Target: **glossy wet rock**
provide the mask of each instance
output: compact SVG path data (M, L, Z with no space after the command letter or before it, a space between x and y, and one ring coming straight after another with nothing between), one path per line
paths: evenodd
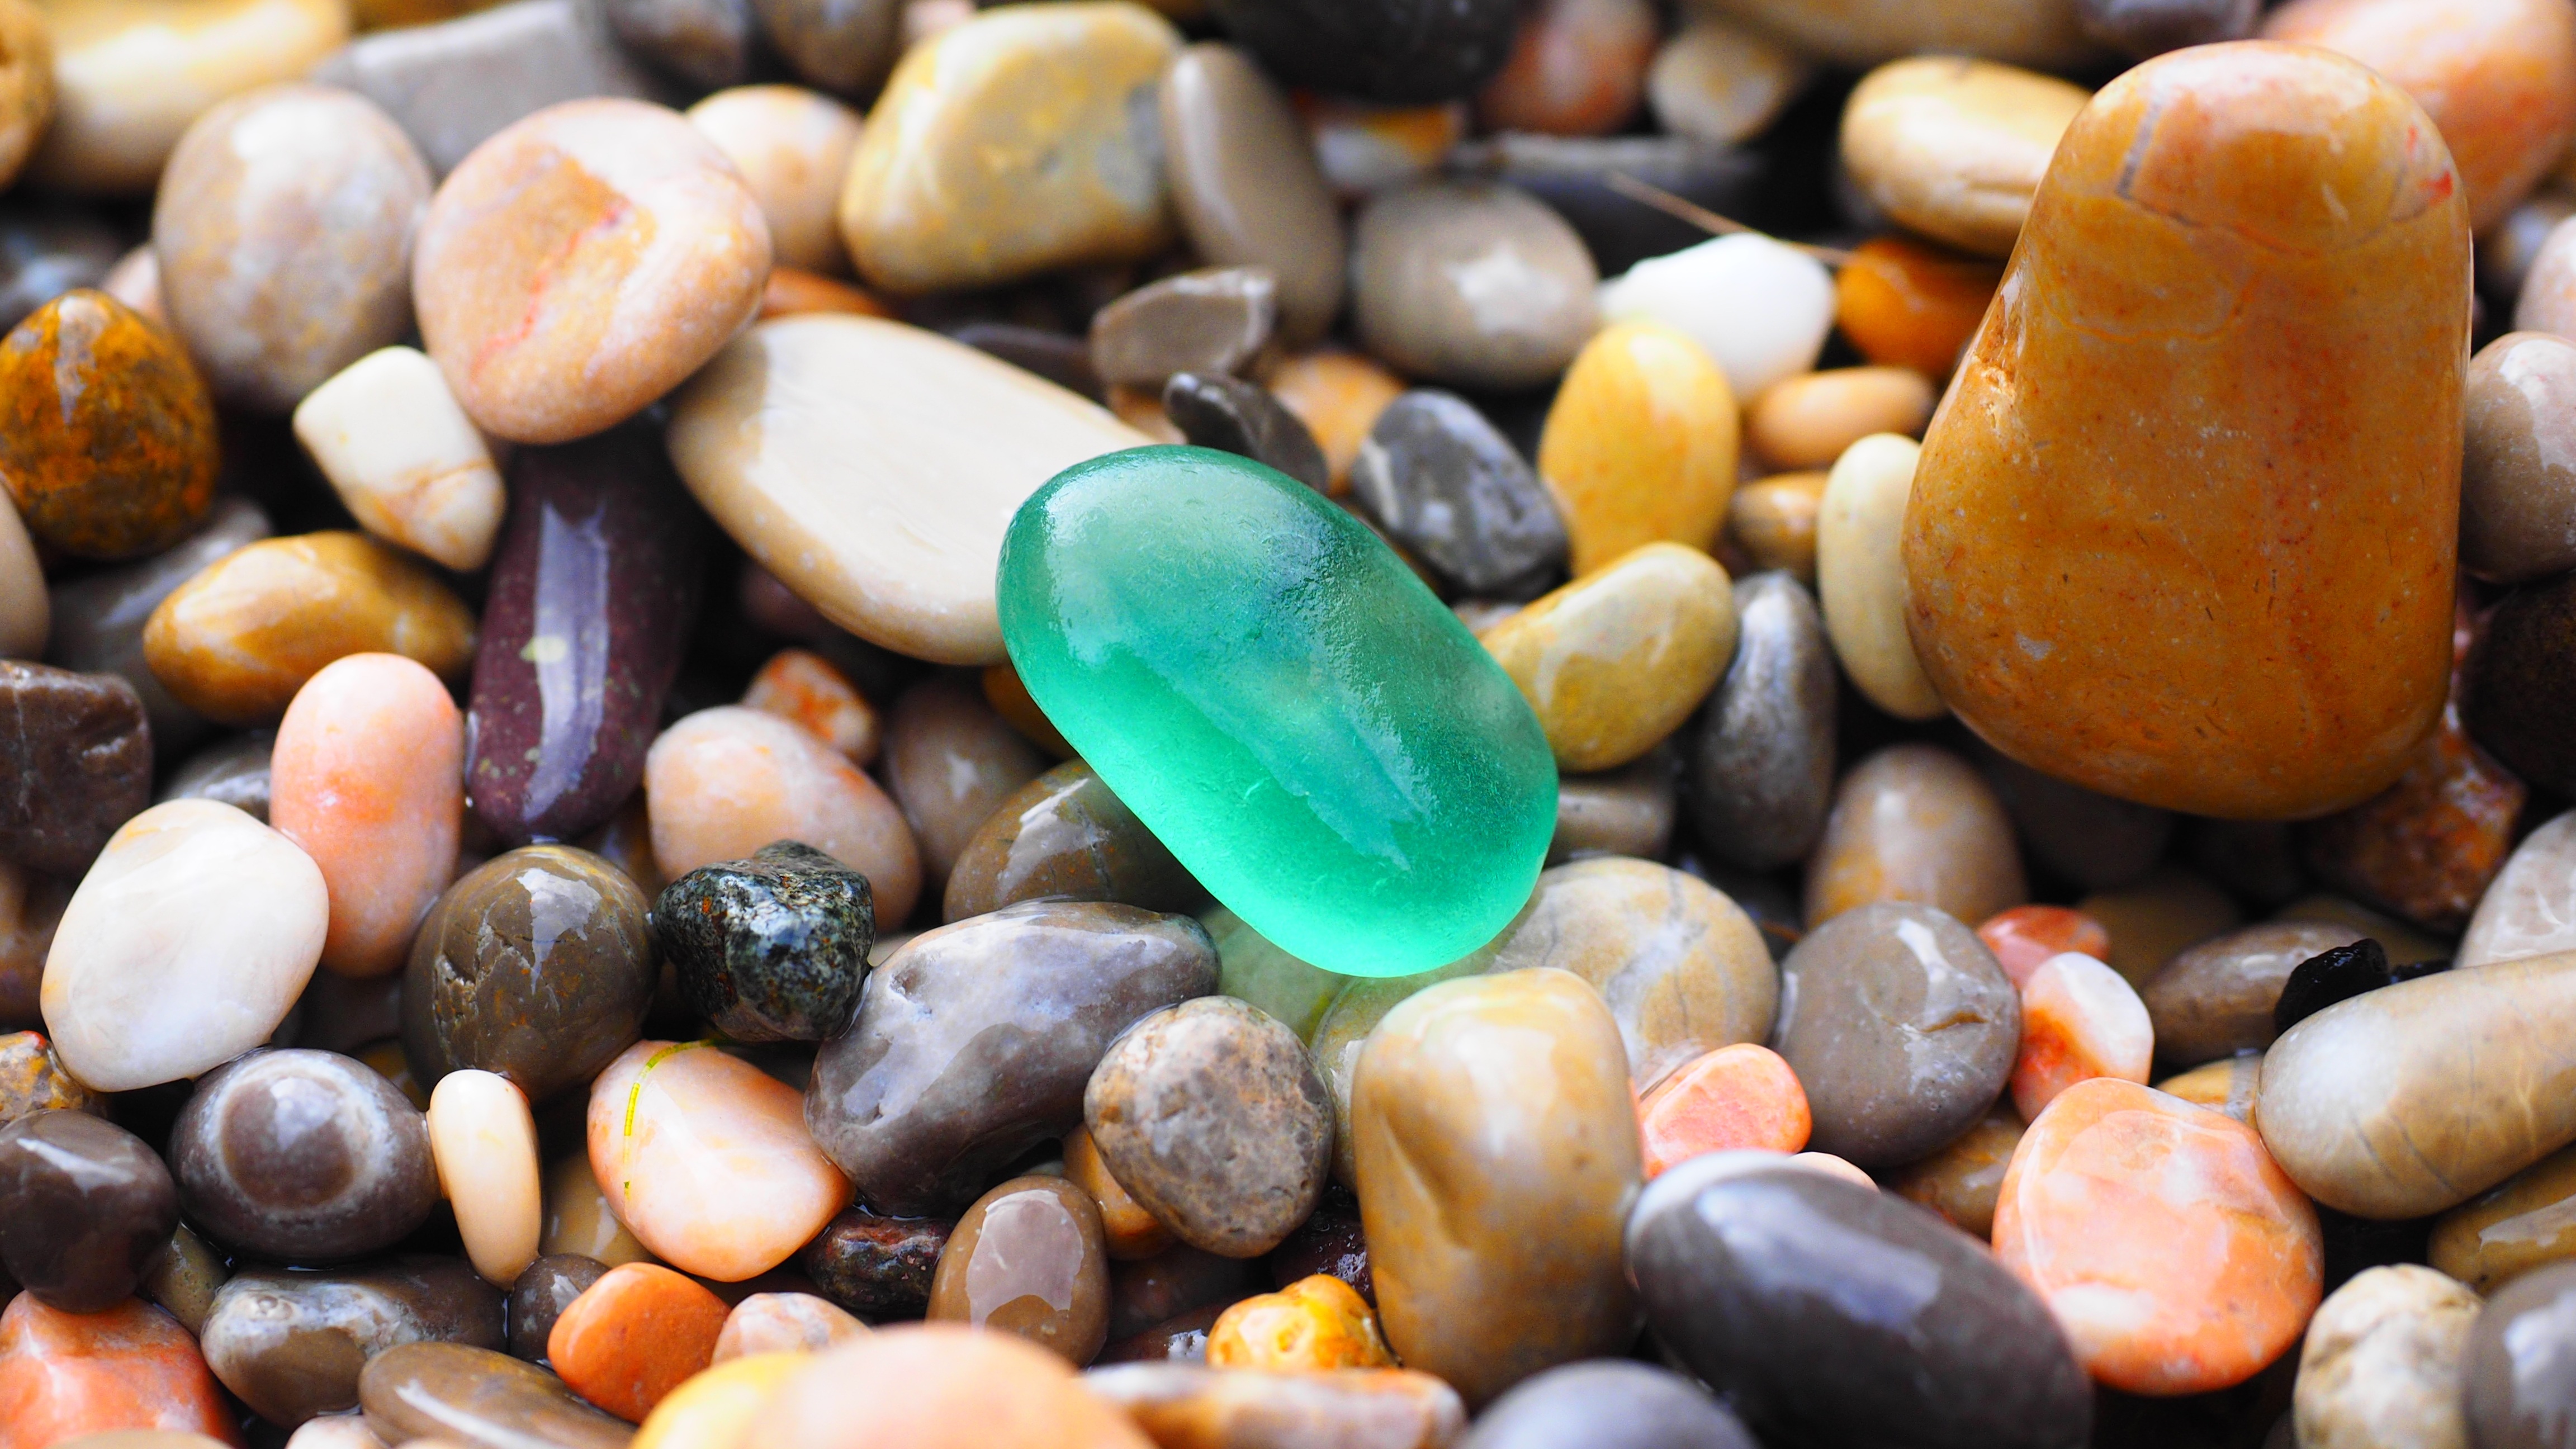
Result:
M1470 402L1437 389L1416 389L1397 398L1378 413L1348 470L1352 494L1391 538L1453 586L1482 597L1526 598L1542 589L1565 559L1566 535L1556 504L1520 452Z
M838 209L842 235L864 279L896 295L990 285L1067 265L1137 260L1162 248L1172 232L1151 91L1181 42L1168 23L1141 7L1092 4L981 16L915 47L897 67L851 161Z
M920 851L925 889L944 891L946 879L963 850L999 804L1041 773L1043 761L1037 750L983 701L971 684L936 678L915 685L900 697L887 718L883 773L889 791L900 805Z
M266 1041L284 1020L314 971L327 931L328 889L311 859L284 837L230 806L184 799L148 809L118 830L66 905L47 959L41 995L42 1015L60 1058L79 1080L99 1091L125 1091L197 1075Z
M2464 569L2502 584L2532 581L2576 567L2576 434L2567 419L2576 402L2576 342L2548 333L2516 331L2489 343L2472 360L2463 389L2467 448L2462 473L2461 557Z
M512 1356L531 1363L543 1361L554 1321L580 1294L607 1273L609 1267L598 1260L574 1253L557 1253L544 1255L528 1265L511 1287L507 1307L509 1330L508 1349Z
M2066 1089L2024 1134L2004 1182L1993 1229L1998 1258L2049 1302L2088 1371L2105 1384L2132 1392L2167 1396L2228 1387L2254 1375L2297 1338L2322 1293L2323 1249L2314 1208L2272 1159L2251 1126L2132 1083L2099 1077Z
M943 903L944 918L953 923L1021 901L1042 898L1113 901L1157 911L1186 909L1204 894L1183 868L1085 763L1074 761L1050 770L999 803L956 858Z
M811 314L763 322L729 346L675 401L670 454L699 503L752 555L833 622L885 647L944 664L991 664L1005 658L993 604L995 562L1013 512L1045 479L1074 463L1146 441L1103 409L1005 362L925 331L877 319Z
M1333 1276L1318 1274L1295 1282L1275 1294L1258 1295L1229 1307L1209 1332L1206 1360L1210 1367L1280 1370L1319 1370L1393 1367L1371 1308L1351 1287Z
M1891 234L1864 241L1835 278L1834 320L1862 355L1875 364L1911 367L1934 379L1947 376L1978 327L2000 280L2002 268L1997 264Z
M2294 1027L2266 1054L2260 1120L2265 1140L2287 1173L2322 1204L2372 1219L2412 1218L2451 1207L2576 1139L2576 1122L2560 1079L2568 1069L2549 1047L2555 1024L2576 1008L2576 955L2554 954L2406 981L2333 1006Z
M1737 629L1731 586L1724 570L1701 551L1669 543L1650 543L1540 599L1482 634L1481 641L1529 701L1562 771L1598 771L1630 763L1678 728L1720 678L1735 650Z
M192 1334L201 1333L216 1295L232 1273L226 1256L182 1224L149 1268L137 1296L167 1312Z
M479 146L442 184L418 232L411 280L426 350L440 365L464 410L487 432L521 443L558 443L595 433L631 415L691 374L754 314L771 259L767 228L753 197L715 145L675 113L634 101L608 98L566 103L521 120Z
M756 1293L734 1305L726 1318L713 1351L714 1364L752 1355L819 1352L868 1331L867 1325L826 1300L806 1292Z
M1114 1406L1087 1392L1062 1358L1006 1333L979 1332L954 1324L898 1325L813 1358L752 1421L743 1442L765 1449L839 1449L862 1444L901 1444L916 1449L967 1449L998 1442L1034 1449L1147 1449L1151 1443Z
M2150 1079L2155 1043L2149 1012L2135 990L2109 966L2086 954L2068 952L2043 963L2022 984L2022 1036L2011 1080L2011 1096L2016 1114L2034 1122L2050 1101L2077 1082L2099 1077L2144 1084Z
M2519 1280L2490 1299L2472 1326L2463 1369L2471 1441L2485 1449L2558 1449L2570 1440L2569 1387L2576 1358L2576 1268L2561 1266Z
M402 1037L412 1068L430 1083L450 1069L472 1067L505 1075L535 1103L587 1081L636 1038L655 983L644 897L622 873L590 853L563 846L536 846L508 852L478 867L451 886L423 922L406 969Z
M450 1200L467 1258L486 1281L506 1289L539 1256L544 1226L538 1135L527 1100L507 1079L477 1069L448 1072L431 1093L425 1115L433 1163L443 1194Z
M625 1449L633 1429L575 1397L554 1375L488 1349L459 1344L415 1343L394 1347L369 1359L358 1383L368 1427L389 1445L430 1437L465 1449L518 1449L532 1441L561 1449Z
M1806 1088L1815 1125L1810 1145L1867 1167L1892 1167L1925 1156L1965 1130L1982 1116L2010 1078L2021 1027L2020 1002L1989 951L1966 928L1933 907L1889 901L1841 914L1808 934L1783 963L1783 1010L1772 1041Z
M1162 408L1189 444L1251 457L1323 493L1329 486L1328 464L1311 431L1269 391L1239 378L1185 371L1172 377L1162 391Z
M130 684L113 674L86 674L34 664L0 661L0 720L7 723L5 786L0 784L0 858L33 869L75 876L89 865L119 826L145 808L151 799L152 740L141 700Z
M1108 1265L1097 1208L1084 1191L1058 1178L1020 1177L1001 1184L978 1200L958 1223L943 1252L929 1302L928 1317L1016 1335L1058 1353L1077 1366L1088 1363L1106 1340L1108 1317Z
M749 856L775 841L792 840L809 846L867 879L874 910L891 923L909 917L921 883L918 852L898 808L870 778L808 731L764 711L728 706L699 711L680 720L656 738L644 764L655 860L660 871L673 874Z
M649 1258L647 1251L613 1214L588 1160L586 1147L548 1162L543 1179L539 1252L546 1256L570 1254L592 1259L604 1267Z
M271 823L316 862L331 893L330 923L321 964L347 976L375 976L401 969L417 926L453 876L463 816L464 724L444 685L425 667L398 655L370 653L334 660L298 691L285 715L271 757Z
M201 1434L225 1444L240 1443L231 1408L188 1333L161 1310L132 1299L94 1316L59 1313L22 1292L0 1314L0 1422L11 1434L12 1449L67 1442L86 1434L116 1429L160 1429Z
M313 1273L252 1269L233 1277L217 1295L201 1339L214 1374L265 1419L292 1428L318 1415L344 1412L358 1407L360 1373L368 1359L403 1343L442 1342L496 1350L503 1342L503 1296L456 1259L408 1255L369 1267Z
M772 655L745 687L742 704L799 724L855 764L864 767L873 763L881 745L879 720L874 709L840 669L811 650L789 648Z
M2077 116L2035 201L2011 273L1922 452L1903 539L1909 629L1928 677L1951 708L2005 754L2089 789L2195 813L2280 818L2353 804L2395 779L2440 710L2448 668L2459 454L2446 442L2459 395L2468 239L2458 177L2419 108L2394 86L2337 57L2250 42L2161 56L2111 83ZM2161 433L2177 407L2195 408L2230 441L2179 465ZM2309 502L2341 497L2362 478L2387 511L2311 524ZM2381 202L2283 207L2281 195L2325 193L2367 174ZM2403 419L2360 402L2403 375L2426 401ZM2066 540L2117 536L2132 540L2071 572L2057 566ZM2288 528L2300 539L2301 568L2286 575L2256 565ZM2140 256L2144 287L2098 268L2103 256ZM2313 303L2366 284L2371 305L2349 313ZM2366 649L2338 620L2382 618ZM2234 187L2242 163L2271 178L2253 191ZM2291 412L2333 423L2281 432ZM2318 373L2317 358L2343 358L2349 371ZM2204 584L2176 583L2184 559Z
M1082 1384L1096 1398L1119 1407L1159 1444L1207 1445L1256 1443L1365 1445L1373 1449L1417 1449L1457 1443L1467 1415L1456 1390L1425 1372L1388 1368L1318 1372L1281 1372L1244 1368L1220 1370L1194 1364L1121 1364L1084 1374Z
M2461 1388L2461 1363L2480 1304L2477 1295L2438 1272L2416 1265L2370 1268L2323 1301L2307 1330L2300 1356L2295 1408L2301 1441L2325 1449L2370 1449L2382 1445L2420 1445L2427 1449L2467 1449L2469 1438Z
M209 563L270 533L268 516L250 500L235 498L218 501L195 532L165 551L141 562L93 574L53 589L54 615L50 649L37 651L67 669L118 674L134 686L151 721L156 751L174 756L206 732L206 720L178 702L145 663L142 631L160 602Z
M409 245L431 197L429 169L394 120L364 97L334 88L292 85L263 88L227 101L195 119L173 153L154 196L153 239L163 301L172 324L218 394L264 412L286 412L315 387L371 350L398 342L409 329Z
M1332 1104L1294 1033L1255 1006L1212 996L1170 1008L1141 1019L1117 1041L1090 1076L1084 1099L1084 1122L1115 1180L1187 1244L1228 1257L1252 1257L1268 1252L1311 1213L1323 1189L1332 1149Z
M333 660L355 653L388 652L410 658L444 680L461 677L476 648L476 617L446 585L418 561L358 532L329 531L253 542L218 559L165 597L153 611L143 630L143 655L152 672L181 704L219 723L247 727L276 724L300 687Z
M2481 1293L2490 1294L2515 1277L2551 1263L2576 1256L2576 1210L2568 1201L2576 1192L2576 1153L2562 1149L2438 1218L2430 1236L2426 1261Z
M1779 976L1754 924L1732 899L1696 878L1654 862L1616 857L1573 862L1543 872L1526 911L1480 955L1489 971L1502 972L1544 967L1565 970L1589 982L1609 1006L1620 1032L1632 1082L1642 1092L1684 1062L1719 1047L1768 1037L1780 998Z
M562 1311L548 1335L547 1360L567 1386L597 1406L630 1421L642 1420L679 1383L708 1366L728 1309L710 1290L667 1268L638 1262L611 1270Z
M1925 57L1896 61L1874 70L1853 93L1843 113L1839 155L1855 186L1886 215L1913 232L1986 256L2008 255L2059 138L2089 97L2082 89L2052 77L1996 63L1963 58Z
M2447 706L2432 736L2419 745L2407 771L2387 790L2353 808L2314 822L2304 831L2306 859L2320 883L2446 934L2464 926L2504 863L2528 790L2466 734L2455 702Z
M357 359L302 395L293 413L294 432L351 512L370 533L459 571L479 569L489 558L506 509L502 480L484 438L461 410L434 362L415 348L388 345Z
M915 1317L925 1311L939 1256L954 1224L947 1219L886 1217L853 1207L840 1214L800 1252L798 1262L828 1298L848 1310L875 1319Z
M324 1262L367 1254L400 1240L427 1218L439 1195L424 1115L372 1069L349 1057L309 1049L254 1052L202 1077L172 1131L170 1158L188 1216L199 1228L234 1249L290 1263Z
M676 969L683 1001L724 1034L738 1041L825 1040L841 1031L854 1017L869 948L876 937L868 880L821 853L794 841L781 841L741 861L702 867L665 888L653 909L654 934L664 956Z
M1113 1175L1087 1128L1077 1128L1063 1140L1063 1176L1092 1196L1101 1214L1105 1247L1113 1261L1126 1262L1153 1258L1170 1250L1176 1241L1171 1229L1146 1209ZM1116 1309L1113 1303L1113 1327L1123 1326L1115 1322Z
M1593 335L1574 359L1548 411L1536 457L1539 473L1555 497L1568 541L1570 568L1580 578L1615 563L1641 545L1663 540L1704 551L1713 547L1726 516L1739 444L1735 397L1716 359L1677 329L1623 318Z
M1991 1238L1994 1211L2012 1153L2026 1127L2007 1102L1934 1154L1901 1168L1890 1177L1886 1190L1919 1204L1982 1242Z
M1552 831L1556 790L1542 732L1506 674L1362 524L1301 485L1235 456L1189 448L1143 448L1061 473L1023 507L1007 542L997 593L1017 674L1069 741L1192 874L1266 937L1299 958L1344 973L1399 974L1454 959L1491 938L1523 901ZM1198 521L1185 535L1160 523L1179 510Z
M1813 595L1784 573L1750 575L1734 584L1737 648L1688 743L1691 812L1700 844L1729 863L1750 869L1773 869L1804 856L1823 830L1832 797L1835 755L1836 680L1832 654Z
M2293 971L2283 989L2273 1015L2274 1027L2281 1033L2332 1005L2395 983L2449 969L2447 963L2437 961L2392 965L2379 942L2366 938L2347 946L2331 949L2303 962Z
M2304 961L2362 938L2357 931L2322 922L2272 922L2240 928L2185 950L2145 982L2141 992L2153 1020L2157 1055L2168 1063L2186 1067L2270 1046L2274 1038L2273 1011L2293 971Z
M175 337L103 293L81 288L47 302L0 339L0 415L8 424L0 450L0 477L30 534L51 546L84 558L118 559L156 552L182 538L211 505L219 462L213 405L206 386Z
M1376 1298L1389 1344L1404 1362L1450 1381L1470 1403L1486 1403L1518 1381L1557 1363L1614 1352L1634 1334L1634 1297L1619 1268L1618 1223L1641 1171L1617 1023L1592 989L1571 974L1532 969L1444 983L1409 998L1386 1016L1361 1053L1351 1113ZM1499 1078L1480 1066L1499 1050L1545 1061L1548 1071Z
M1806 1146L1812 1132L1812 1117L1804 1091L1785 1061L1766 1047L1740 1042L1684 1062L1639 1098L1637 1112L1644 1148L1644 1171L1648 1181L1689 1159L1711 1152L1752 1149L1795 1154Z
M1280 330L1290 341L1307 341L1325 331L1340 308L1345 283L1344 240L1340 220L1306 131L1281 89L1243 51L1211 41L1184 49L1164 75L1157 99L1174 211L1194 250L1214 266L1267 266L1277 278Z
M827 1161L805 1128L797 1091L706 1042L682 1044L647 1039L625 1048L591 1086L587 1133L592 1169L615 1214L655 1256L694 1274L721 1282L740 1282L778 1266L816 1235L849 1200L849 1186Z
M1356 219L1351 246L1352 314L1357 334L1370 351L1402 371L1447 385L1501 390L1533 386L1564 370L1595 327L1595 264L1568 223L1523 192L1489 183L1446 181L1417 184L1382 194L1367 204Z
M1684 1364L1730 1396L1757 1432L1789 1440L2042 1446L2063 1449L2086 1443L2092 1414L2090 1389L2043 1305L1971 1240L1894 1197L1797 1169L1741 1167L1713 1157L1663 1176L1639 1199L1627 1225L1627 1258L1656 1335Z
M574 837L603 822L638 784L697 601L699 554L692 516L650 436L629 430L559 448L522 449L511 466L512 511L495 562L469 699L473 747L467 764L469 801L479 821L507 840Z
M2562 791L2576 779L2576 754L2564 744L2564 733L2550 723L2565 694L2560 667L2576 617L2576 586L2564 576L2527 586L2507 596L2488 616L2487 628L2468 657L2461 709L2471 738L2515 774L2541 790Z
M1111 904L1031 902L920 934L869 975L856 1025L819 1056L805 1111L816 1141L856 1185L861 1200L880 1212L918 1214L961 1207L990 1174L1039 1142L1061 1136L1081 1119L1083 1088L1113 1036L1147 1013L1214 990L1217 961L1206 934L1194 921Z
M134 1294L154 1256L163 1250L178 1225L179 1194L160 1158L135 1135L83 1111L37 1111L0 1128L0 1259L11 1276L50 1308L77 1314L104 1312Z
M1931 745L1907 744L1890 747L1860 761L1841 780L1822 836L1807 865L1805 911L1807 922L1818 926L1853 908L1880 901L1912 901L1937 908L1962 921L1980 921L2026 900L2029 892L2011 827L1989 786L1958 757Z

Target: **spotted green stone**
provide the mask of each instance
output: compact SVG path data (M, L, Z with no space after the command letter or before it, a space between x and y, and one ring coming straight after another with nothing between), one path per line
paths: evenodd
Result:
M1284 952L1334 972L1371 977L1414 973L1455 960L1492 938L1528 899L1553 829L1557 777L1539 725L1516 688L1461 624L1372 533L1311 490L1250 459L1193 447L1143 447L1066 469L1021 506L1005 538L997 581L1000 618L1011 661L1040 708L1133 812L1219 900Z

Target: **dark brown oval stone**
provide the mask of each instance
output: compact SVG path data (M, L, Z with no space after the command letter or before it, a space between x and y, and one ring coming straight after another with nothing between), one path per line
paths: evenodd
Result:
M86 674L13 661L0 661L0 858L37 870L76 876L84 870L118 827L150 805L153 748L142 702L132 686L114 674Z
M241 1251L290 1263L324 1263L374 1252L402 1239L425 1220L438 1200L425 1117L385 1077L355 1059L328 1052L295 1049L254 1051L203 1076L171 1131L170 1158L189 1219L211 1236Z
M503 1296L460 1258L408 1254L379 1265L335 1271L303 1272L256 1269L242 1273L223 1285L201 1330L201 1347L214 1374L261 1417L290 1428L312 1417L357 1407L361 1372L370 1358L402 1343L433 1341L497 1348L503 1335Z
M1111 901L1155 911L1185 911L1204 897L1205 891L1087 764L1075 760L1052 768L1008 797L986 818L960 854L950 874L943 902L943 918L953 923L1022 901L1044 899Z
M543 1364L554 1323L571 1302L608 1272L607 1264L581 1254L563 1253L542 1256L523 1270L511 1286L507 1301L508 1351L517 1359Z
M415 1438L431 1438L468 1449L627 1449L635 1427L599 1411L575 1396L555 1375L494 1351L462 1344L420 1342L393 1347L369 1360L359 1379L359 1394L369 1428L387 1444L401 1445Z
M0 1262L40 1303L68 1314L103 1313L134 1294L154 1256L167 1245L180 1220L177 1189L161 1159L129 1131L84 1112L48 1108L20 1118L0 1130Z
M858 1208L846 1209L800 1252L799 1262L822 1294L845 1309L870 1320L915 1318L925 1313L939 1258L954 1225L947 1219L886 1217Z
M979 1199L959 1221L942 1254L928 1309L928 1318L1014 1334L1060 1354L1077 1367L1088 1364L1106 1342L1109 1317L1108 1257L1098 1206L1085 1191L1061 1178L1033 1176L1008 1180Z

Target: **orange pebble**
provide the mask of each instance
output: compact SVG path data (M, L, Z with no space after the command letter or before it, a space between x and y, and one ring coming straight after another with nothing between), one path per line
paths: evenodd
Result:
M687 1276L653 1263L631 1263L612 1269L563 1309L547 1340L547 1358L566 1385L599 1408L630 1421L641 1421L671 1389L710 1365L730 1310L722 1299Z
M1809 1102L1794 1072L1782 1057L1760 1044L1740 1043L1706 1053L1673 1070L1639 1101L1638 1114L1644 1141L1644 1171L1648 1180L1684 1160L1708 1152L1751 1147L1795 1154L1807 1144L1812 1126Z
M0 1314L0 1449L41 1449L82 1435L117 1430L154 1429L200 1433L236 1446L242 1442L220 1389L187 1331L164 1311L133 1299L102 1314L70 1315L42 1306L31 1294L19 1293Z
M1383 366L1359 355L1334 348L1296 354L1281 361L1266 381L1270 390L1314 435L1328 462L1331 494L1340 495L1349 489L1349 472L1361 446L1385 408L1404 391L1404 384Z
M808 650L791 648L778 651L754 676L741 701L745 706L790 720L809 730L851 761L863 767L875 760L882 739L878 715L847 677L823 657Z
M1174 1234L1137 1202L1107 1169L1087 1128L1078 1127L1063 1141L1064 1177L1090 1194L1100 1209L1108 1255L1117 1261L1135 1261L1152 1257L1173 1246Z
M799 313L832 312L892 319L894 311L870 292L840 280L789 267L773 265L763 292L759 314L762 319Z
M989 666L982 675L982 692L991 708L1022 735L1060 759L1071 759L1075 752L1038 707L1010 663Z
M451 879L463 822L464 723L444 684L423 665L395 653L361 653L340 658L321 669L296 692L278 729L272 757L270 823L306 852L321 870L330 896L321 965L352 978L382 975L403 967L419 922Z
M1997 1256L2050 1306L2084 1366L2098 1381L2125 1392L2164 1396L2208 1392L2243 1382L2297 1343L2322 1295L2322 1242L2315 1208L2274 1162L2256 1131L2223 1115L2135 1083L2101 1077L2071 1086L2026 1130L2008 1168L1994 1219Z
M1976 928L1976 934L1995 956L2008 978L2019 988L2042 963L2061 953L2078 952L2108 962L2109 934L2098 921L2079 911L2057 906L2027 905L2008 909L1991 917Z
M1873 363L1913 368L1936 380L1948 377L2001 282L2001 263L1957 255L1921 242L1890 236L1863 242L1837 276L1836 324L1860 353Z
M2144 1084L2152 1067L2154 1038L2150 1015L2134 987L2096 957L2068 951L2050 959L2032 973L2022 987L2022 1031L2010 1088L2015 1109L2026 1120L2034 1120L2052 1100L2079 1081L2106 1077Z
M1277 1292L1247 1298L1226 1309L1207 1333L1205 1362L1212 1368L1246 1368L1278 1371L1394 1367L1394 1359L1385 1345L1375 1313L1356 1291L1339 1278L1316 1273Z
M1621 129L1636 112L1659 37L1655 9L1644 0L1542 0L1525 10L1511 55L1502 70L1480 91L1476 106L1486 129L1574 136L1604 135Z

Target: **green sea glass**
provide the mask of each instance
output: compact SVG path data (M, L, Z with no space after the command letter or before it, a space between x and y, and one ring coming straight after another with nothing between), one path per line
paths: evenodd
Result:
M1019 508L1002 546L997 588L1002 634L1016 670L1040 708L1113 790L1215 896L1279 949L1331 972L1365 976L1407 975L1454 961L1490 940L1528 900L1554 827L1557 788L1552 755L1520 692L1452 613L1364 526L1306 487L1255 461L1206 449L1157 446L1114 453L1065 470Z

